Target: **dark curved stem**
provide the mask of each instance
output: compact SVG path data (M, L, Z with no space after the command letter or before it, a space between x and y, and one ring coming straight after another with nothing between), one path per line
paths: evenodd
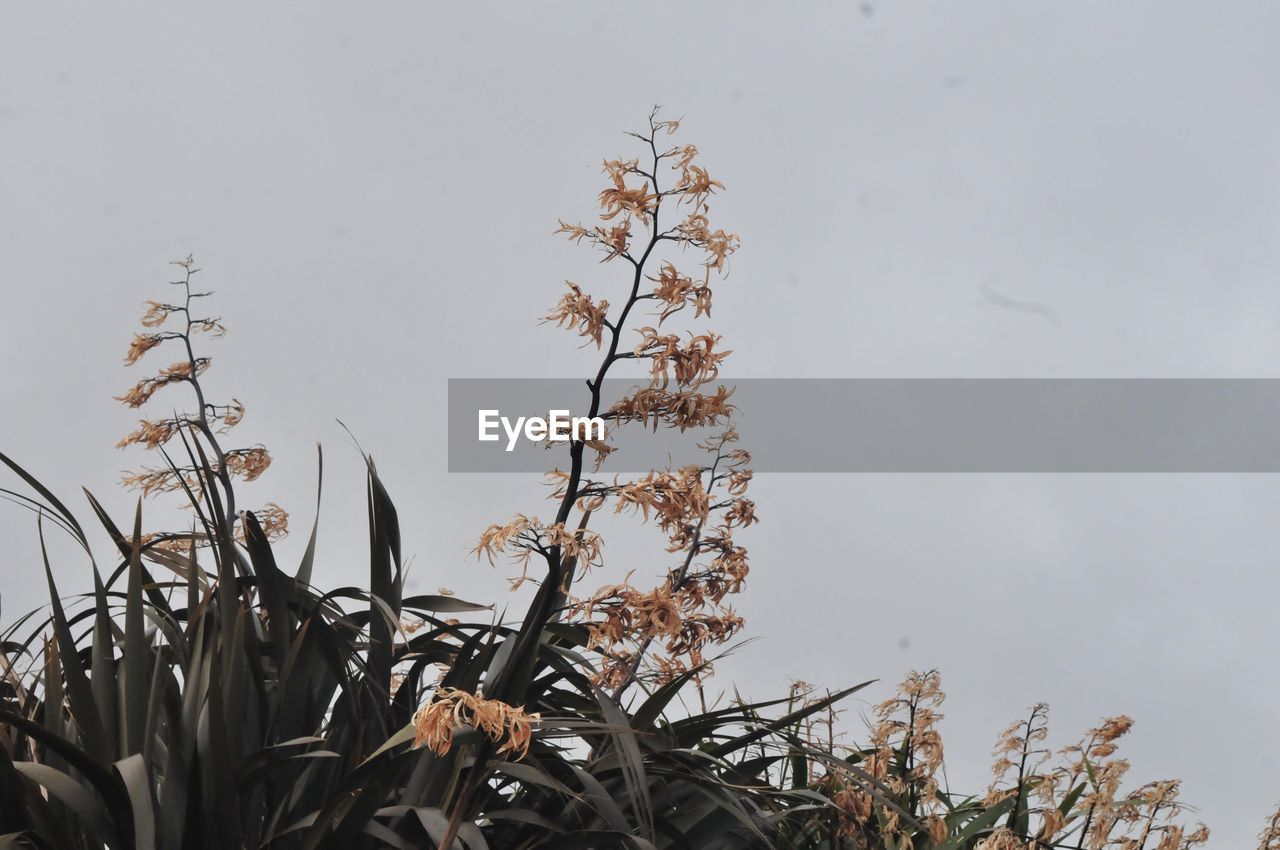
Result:
M547 573L527 612L513 651L502 673L486 687L488 696L512 704L523 705L525 670L531 670L545 627L552 617L567 567L561 546L555 544L543 553L547 566ZM649 178L657 198L652 211L648 241L639 260L627 256L634 268L629 295L616 320L611 323L608 350L589 386L590 396L589 417L598 417L601 408L603 383L612 365L623 357L618 353L621 337L631 311L639 301L646 263L661 239L658 224L662 195L655 178ZM454 807L441 847L450 847L478 789L485 781L491 749L486 743L478 746L472 775ZM570 444L570 473L554 522L565 526L580 494L584 460L585 442L575 441ZM650 117L649 137L641 137L650 147L655 175L661 158L656 147L655 111Z

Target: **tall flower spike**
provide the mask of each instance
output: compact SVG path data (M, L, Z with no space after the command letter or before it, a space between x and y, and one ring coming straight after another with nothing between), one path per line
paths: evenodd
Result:
M680 429L722 425L732 412L728 387L700 393L699 388L716 379L727 355L716 333L693 329L685 336L627 324L641 300L660 301L659 326L690 305L695 320L711 315L711 273L723 271L725 258L736 248L736 237L711 228L706 199L724 185L695 161L696 147L661 148L659 138L677 132L680 121L658 119L655 110L646 133L632 133L647 149L644 159L620 157L602 162L605 184L599 195L599 224L589 227L560 220L555 232L575 243L587 241L604 252L604 261L626 259L629 295L615 307L574 281L545 318L586 338L608 353L587 383L592 395L587 413L612 423L606 437L571 444L569 468L554 475L552 497L560 504L554 521L547 524L526 516L486 529L474 551L478 557L510 556L523 570L513 585L523 583L534 560L546 561L547 575L569 600L568 616L579 619L590 631L592 645L605 658L599 682L619 690L638 678L665 681L686 670L703 669L707 647L728 641L743 622L723 601L741 587L748 571L746 550L733 541L733 532L757 521L754 504L743 496L751 475L743 466L747 456L718 443L713 463L658 471L638 480L609 484L584 478L586 450L593 451L597 471L613 449L607 442L614 426L631 422ZM633 512L656 523L667 539L666 550L680 556L651 591L616 584L579 599L568 594L575 575L601 562L601 538L585 528L590 516L612 500L616 511ZM615 362L633 359L649 361L650 384L618 401L601 398L605 379ZM678 257L691 247L703 251L701 282L677 268ZM554 608L562 600L545 594L527 622L535 624L566 613ZM665 209L681 210L675 221L662 221ZM714 488L728 495L713 503L709 494ZM641 338L635 346L625 340L637 330Z
M133 409L147 404L159 391L174 385L189 385L195 399L192 412L156 420L140 419L138 428L117 442L120 448L138 445L152 450L162 447L179 433L203 445L201 454L208 459L199 466L182 466L175 469L146 469L124 476L124 485L141 489L144 495L190 488L198 502L206 498L205 488L221 485L225 525L219 536L228 543L242 535L233 529L238 517L231 480L233 476L252 482L270 466L271 456L263 446L224 450L217 438L242 421L245 408L238 399L224 405L207 401L200 379L212 361L195 353L192 340L198 333L220 338L227 330L218 318L193 315L193 307L211 293L192 291L192 277L199 271L191 256L171 263L184 271L181 279L170 283L181 288L183 298L176 304L148 300L140 321L151 332L136 334L124 358L126 365L134 365L151 351L169 342L179 342L184 358L141 380L117 399ZM261 516L269 536L278 537L287 530L287 514L277 506L270 504Z

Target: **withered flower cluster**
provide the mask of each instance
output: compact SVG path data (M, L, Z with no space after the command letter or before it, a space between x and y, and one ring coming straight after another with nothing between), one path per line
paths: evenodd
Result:
M1053 775L1042 775L1037 771L1049 759L1050 751L1042 745L1048 737L1048 705L1038 702L1031 707L1027 718L1013 722L1000 733L993 754L996 758L992 768L993 779L985 798L986 805L995 805L1010 797L1017 797L1026 779L1036 780L1038 790L1051 792L1057 780Z
M515 587L530 579L529 566L535 554L547 564L546 584L555 591L540 595L541 617L561 616L586 626L591 647L603 655L597 682L619 694L633 680L665 682L686 671L707 672L706 648L726 642L742 628L742 620L724 600L740 590L748 571L746 550L734 541L734 531L757 521L754 504L745 495L751 477L748 453L733 447L737 434L730 429L699 445L712 456L711 462L652 472L638 480L593 480L584 476L583 450L595 451L597 472L611 450L607 440L571 443L569 469L550 473L559 510L548 524L524 515L486 529L473 553L491 560L505 553L522 567ZM695 321L712 314L712 276L724 276L739 241L736 234L712 226L710 198L724 186L699 163L697 147L666 145L680 122L659 120L654 111L647 132L631 134L648 149L646 160L619 157L602 163L607 186L600 192L598 224L561 224L556 232L599 249L604 263L626 265L631 288L624 298L596 299L575 281L544 319L571 330L607 353L592 381L589 416L600 416L612 430L636 422L642 427L684 429L725 426L732 411L729 388L713 385L728 354L717 334L704 330L675 333L665 324L690 306ZM591 516L611 502L615 511L652 519L667 539L666 552L677 556L658 585L648 590L632 585L633 570L624 581L578 598L569 591L576 575L602 563L602 540L586 527ZM608 406L601 397L604 379L615 362L647 361L647 382ZM627 320L649 300L656 305L649 324L629 325ZM680 268L693 255L692 268Z
M581 529L576 532L568 531L563 524L547 524L537 518L518 514L509 522L502 525L494 524L485 530L471 553L478 558L484 555L492 565L503 552L510 553L522 569L521 575L510 580L514 591L529 579L528 570L531 558L536 554L545 557L554 549L573 559L585 569L600 564L602 541L598 534Z
M167 343L177 343L184 358L141 380L116 399L133 409L146 405L162 388L183 383L192 389L196 411L154 419L139 419L138 428L118 441L117 448L137 446L162 452L167 464L162 467L147 467L123 475L124 485L140 490L144 496L182 490L189 491L196 502L205 499L210 487L221 486L229 526L236 526L232 477L248 482L257 479L271 464L271 454L262 445L224 450L217 437L242 422L246 408L237 398L224 405L207 401L200 378L211 365L211 358L195 354L194 342L198 333L220 338L227 331L218 318L196 315L193 308L212 293L192 290L193 278L199 271L192 256L171 263L183 271L181 279L169 282L182 290L180 304L147 301L140 322L149 332L136 334L125 356L125 365L133 365L151 351ZM288 514L272 502L256 514L269 540L287 533ZM192 539L201 545L209 543L206 534L183 535L149 535L158 547L185 550ZM183 444L182 451L170 453L165 448L177 436ZM237 526L230 535L244 541L243 528Z
M994 749L993 779L981 809L1004 806L1007 813L974 846L976 850L1045 850L1059 846L1083 850L1189 850L1207 843L1209 831L1202 823L1191 827L1177 820L1187 809L1178 799L1178 780L1155 781L1127 791L1121 789L1129 764L1116 756L1118 739L1129 731L1133 722L1125 715L1107 718L1079 742L1055 752L1048 745L1048 706L1036 703L1024 718L1004 728ZM812 761L809 768L815 787L823 789L838 811L832 834L848 846L914 848L944 845L956 838L947 820L952 810L938 783L946 776L939 708L945 698L937 672L911 673L892 698L876 705L869 742L859 758L851 759L864 773L856 775L832 761ZM834 739L818 740L810 736L809 742L819 752L834 753Z
M486 699L482 696L451 688L440 688L417 712L414 717L415 735L414 747L427 746L437 755L444 755L450 750L455 733L460 729L470 727L482 733L498 746L496 752L502 754L510 753L513 759L518 761L526 755L532 739L533 726L540 718L537 713L529 713L495 699Z
M700 445L714 458L709 464L652 472L637 480L607 484L588 482L579 499L585 510L594 510L611 499L615 513L630 512L652 521L667 538L666 552L682 556L658 586L646 591L630 585L631 574L623 583L605 586L585 598L570 598L569 613L588 628L590 648L601 651L606 661L599 673L600 684L617 691L635 678L662 684L687 671L709 672L705 649L726 642L741 630L744 622L724 600L741 591L749 569L746 549L734 541L735 530L757 522L754 503L745 495L751 476L748 453L732 447L738 435L729 429Z
M595 301L574 282L567 282L569 291L546 319L574 328L601 347L604 329L611 331L613 344L604 369L617 360L639 358L651 360L651 384L616 402L603 417L617 422L640 421L655 428L662 424L683 428L721 424L731 411L726 390L703 396L699 388L716 380L719 365L729 352L716 350L720 338L713 334L690 335L688 340L658 331L666 320L691 305L695 318L710 317L712 305L711 273L726 274L729 256L738 249L739 237L710 225L710 196L724 185L695 162L699 150L691 144L658 150L659 134L674 134L680 122L651 120L648 134L633 134L651 149L651 167L644 169L636 159L605 160L602 167L611 185L600 193L602 223L591 227L561 223L557 232L576 242L587 241L602 250L605 262L622 259L633 268L633 287L614 324L608 319L608 300ZM657 326L637 328L642 340L630 351L617 351L617 345L633 307L644 300L658 301ZM654 252L665 246L702 254L695 275L683 273L672 259L658 260ZM658 225L664 202L675 207L678 219L665 230ZM665 165L674 173L670 187L661 187L660 173ZM649 266L659 262L657 274L649 274ZM644 241L635 242L643 227Z
M1129 761L1115 757L1118 747L1117 740L1130 731L1134 722L1124 714L1104 719L1100 725L1090 730L1082 740L1059 753L1066 763L1046 773L1045 783L1053 788L1041 795L1046 808L1055 808L1058 814L1045 817L1046 831L1053 825L1062 832L1078 831L1079 842L1087 850L1104 850L1108 848L1154 847L1158 850L1183 850L1203 845L1208 841L1209 829L1201 823L1192 828L1175 820L1188 809L1179 799L1180 780L1163 780L1149 783L1122 793L1121 784L1130 767ZM1086 790L1063 815L1065 794L1081 782L1086 782Z
M573 282L566 281L569 291L546 317L546 321L554 321L558 326L576 328L579 334L593 340L597 348L601 348L604 329L607 325L607 313L610 304L606 299L596 303Z
M937 725L943 716L938 710L945 699L938 672L930 671L922 673L913 672L901 683L895 696L877 705L874 710L876 721L870 736L870 748L862 763L863 770L888 793L889 804L884 798L877 800L866 784L847 784L832 799L841 810L841 834L845 837L891 835L900 847L912 847L913 829L903 818L904 814L923 823L933 843L940 843L948 834L944 816L946 808L939 795L944 756L943 743Z

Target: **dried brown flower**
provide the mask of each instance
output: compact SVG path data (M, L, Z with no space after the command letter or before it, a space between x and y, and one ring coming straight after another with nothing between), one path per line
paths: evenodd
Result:
M170 313L180 311L180 307L149 300L145 302L147 308L140 321L144 327L158 327L166 321Z
M271 465L271 458L267 448L260 446L250 448L234 450L226 453L225 468L229 474L242 477L244 481L251 482L260 476Z
M124 358L124 364L133 365L144 355L149 351L162 343L166 337L159 334L136 334Z
M525 758L532 740L533 725L541 718L537 713L527 713L521 708L451 688L443 688L436 691L428 702L414 716L415 736L414 746L427 746L438 755L445 755L451 748L456 728L468 726L477 729L498 745L497 753L511 753L515 761Z
M196 358L195 363L184 361L175 363L161 370L155 377L145 378L123 395L115 398L130 407L136 408L146 403L158 390L172 383L192 380L207 370L211 360L207 357Z
M149 449L154 449L168 442L177 431L192 424L190 420L183 418L175 418L158 421L139 420L139 428L124 437L116 444L116 448L125 448L131 445L139 444Z
M696 283L689 277L680 273L672 263L664 262L658 276L648 278L656 283L652 293L653 297L666 305L659 315L659 324L691 303L695 309L695 318L710 316L712 292L709 286Z
M735 408L728 401L732 394L732 389L720 386L714 395L691 392L674 393L656 386L639 390L613 404L606 413L605 418L620 422L639 422L656 430L662 424L682 430L723 424Z
M637 187L627 187L625 180L625 175L635 172L638 164L636 160L606 160L603 165L603 170L610 178L612 185L600 192L601 219L608 221L620 215L636 218L647 225L654 210L654 204L659 196L650 190L648 185Z
M253 512L264 534L269 541L274 541L285 537L288 533L289 514L275 502L268 502L264 508ZM244 544L246 537L243 524L238 529L238 539Z
M583 293L580 287L566 280L569 290L546 317L546 321L553 321L559 326L576 327L581 336L592 338L598 349L601 345L603 330L607 323L607 311L610 303L605 299L596 304L591 297Z
M552 233L558 235L564 233L569 240L578 243L583 239L592 235L592 231L580 225L572 225L567 223L562 220L558 221L559 227Z

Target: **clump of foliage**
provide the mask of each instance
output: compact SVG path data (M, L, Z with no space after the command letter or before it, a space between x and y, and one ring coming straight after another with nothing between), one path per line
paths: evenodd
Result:
M701 327L681 338L667 322L711 315L713 282L725 273L739 237L711 224L710 198L724 186L697 162L697 148L666 143L679 126L654 114L639 139L642 158L607 160L597 224L561 224L559 232L596 248L625 281L614 307L573 282L545 319L581 334L603 354L587 385L589 414L623 427L709 429L705 458L629 480L598 475L610 452L609 438L570 442L566 468L552 473L554 514L549 523L524 514L484 530L474 552L493 561L509 556L538 588L519 622L494 622L493 608L444 595L406 595L399 521L383 477L367 456L368 575L365 587L314 587L319 511L299 564L282 565L274 543L288 531L288 514L273 502L254 512L238 508L236 487L258 479L271 462L265 447L227 448L222 441L245 417L244 404L207 400L201 378L212 361L196 350L201 337L223 333L222 321L196 312L209 293L194 291L192 258L181 261L176 302L150 302L125 360L130 366L158 348L178 349L181 358L119 397L134 409L171 387L190 391L192 412L145 420L120 445L145 447L163 460L125 478L144 495L177 494L191 510L189 528L144 532L141 499L131 524L120 526L88 492L88 505L115 548L100 563L85 529L65 504L11 458L0 458L25 486L3 494L37 514L51 606L15 622L0 638L0 848L559 848L1017 848L1190 847L1205 836L1177 825L1176 782L1119 794L1124 762L1109 758L1128 721L1108 720L1053 768L1044 764L1045 713L1041 706L1000 740L996 780L986 797L960 797L944 786L937 675L914 675L881 707L866 746L845 747L835 729L838 702L864 685L820 696L804 689L772 702L707 705L701 690L712 652L744 627L729 601L748 578L748 556L737 534L757 521L747 453L736 446L729 389L716 384L726 353L719 336ZM604 541L589 527L593 513L634 514L662 532L668 564L650 586L617 577L585 592L577 586L606 567ZM82 549L89 592L68 601L56 585L43 535L56 528ZM645 362L649 379L621 400L601 397L610 368L627 359ZM636 314L650 305L652 324L636 325ZM692 687L700 710L682 708Z
M963 796L947 788L940 708L945 698L937 671L909 674L894 696L874 706L867 743L858 747L842 747L836 725L837 708L827 702L825 712L804 721L796 732L799 745L789 764L793 779L823 793L833 807L801 822L798 846L887 850L910 848L974 848L978 850L1038 850L1042 848L1072 848L1076 850L1185 850L1207 843L1208 827L1181 822L1188 809L1179 799L1178 780L1152 782L1121 792L1129 762L1116 756L1119 739L1131 729L1133 720L1124 716L1108 717L1077 742L1056 750L1048 746L1048 706L1039 703L1002 731L993 750L992 781L983 796ZM795 700L804 705L813 691L801 682L793 688ZM853 764L875 782L861 781L847 770Z

